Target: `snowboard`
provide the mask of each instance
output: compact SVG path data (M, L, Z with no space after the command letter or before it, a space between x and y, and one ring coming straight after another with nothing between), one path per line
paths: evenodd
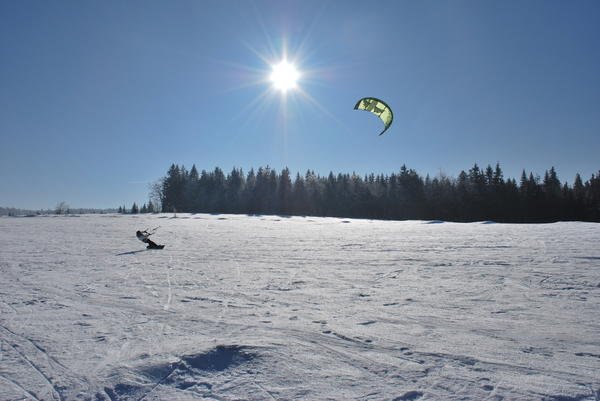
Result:
M159 245L153 246L149 245L148 244L147 249L163 249L165 245Z

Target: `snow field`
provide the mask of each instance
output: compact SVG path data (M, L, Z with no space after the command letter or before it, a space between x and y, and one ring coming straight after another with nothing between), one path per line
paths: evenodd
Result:
M536 225L519 225L409 221L400 222L329 218L191 214L128 216L115 215L45 216L30 218L0 218L0 400L465 400L599 400L600 396L600 225L574 222ZM160 226L153 240L167 245L163 251L147 250L135 237L135 230Z

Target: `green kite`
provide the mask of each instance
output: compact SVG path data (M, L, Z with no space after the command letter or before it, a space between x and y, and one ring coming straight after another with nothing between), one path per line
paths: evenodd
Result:
M393 113L390 107L383 101L379 99L371 97L367 97L359 100L356 104L354 108L356 110L363 110L368 111L374 114L380 118L384 124L384 130L378 135L382 135L391 125L393 120Z

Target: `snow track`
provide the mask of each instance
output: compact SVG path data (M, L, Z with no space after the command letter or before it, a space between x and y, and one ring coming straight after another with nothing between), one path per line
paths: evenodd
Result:
M93 401L208 400L496 400L599 401L600 395L600 228L599 224L565 223L537 225L469 224L411 221L404 222L298 217L185 214L138 216L105 215L72 217L0 218L0 400L87 400ZM160 226L155 238L168 246L163 251L145 250L134 234L137 229Z

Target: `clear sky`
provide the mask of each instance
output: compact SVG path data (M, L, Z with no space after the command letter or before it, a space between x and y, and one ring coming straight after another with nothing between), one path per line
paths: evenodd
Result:
M571 182L578 171L585 180L600 169L600 3L596 1L483 1L217 1L31 1L5 0L0 2L0 206L52 208L62 200L74 207L114 207L147 202L148 184L163 176L172 162L209 170L268 166L280 170L287 165L293 173L311 168L318 172L392 173L405 164L423 174L456 176L461 169L500 162L507 177L519 178L522 168L540 175L554 165L561 180ZM352 110L357 100L367 95L385 99L395 112L393 126L381 137L382 122L368 112ZM301 73L297 88L280 93L269 80L272 65L285 56Z

